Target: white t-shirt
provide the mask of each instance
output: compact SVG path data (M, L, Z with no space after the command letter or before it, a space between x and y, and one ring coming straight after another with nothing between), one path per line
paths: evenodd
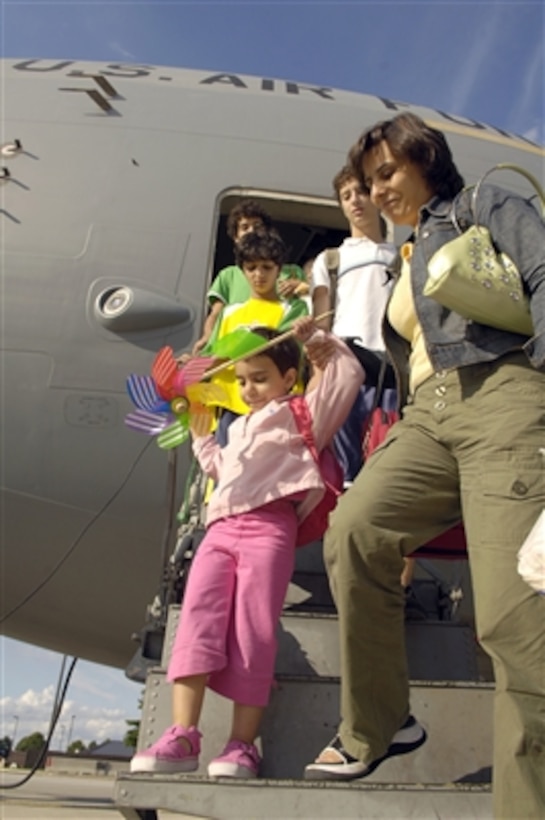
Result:
M378 244L364 237L347 237L339 248L340 265L338 270L335 314L332 332L340 338L359 338L364 347L374 350L384 350L381 329L382 320L392 285L387 276L386 269L392 262L396 255L396 247L388 243ZM325 260L326 255L323 251L317 256L312 269L311 294L317 287L324 286L330 290L330 279Z

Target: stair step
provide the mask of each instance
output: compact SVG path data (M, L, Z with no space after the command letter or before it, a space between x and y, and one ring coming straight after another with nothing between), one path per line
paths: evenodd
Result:
M492 712L493 688L490 684L419 682L411 686L411 709L428 733L428 740L422 748L411 754L387 760L365 782L416 783L433 783L438 784L470 778L478 772L486 772L492 764ZM339 720L339 678L283 678L274 690L265 714L259 741L263 758L262 773L264 777L286 779L302 778L304 768L334 736ZM163 669L154 669L149 676L146 688L137 750L150 746L171 723L171 689ZM205 772L207 763L222 749L227 737L231 720L231 702L207 690L200 728L203 734L200 771Z
M487 681L492 679L492 670L488 660L478 645L472 627L453 621L426 621L405 623L406 644L410 679L415 680ZM285 611L279 626L276 671L277 676L286 675L308 677L324 676L340 677L339 642L336 615L312 612L299 612ZM169 612L161 665L167 668L179 620L180 606L172 606Z
M187 775L137 775L119 774L114 789L114 801L119 811L129 820L137 820L131 806L142 810L159 809L190 814L200 818L230 820L249 820L298 818L309 820L343 818L371 820L375 818L433 820L437 818L489 818L493 815L491 795L489 786L450 783L438 785L423 784L399 785L354 781L350 784L261 779L250 781L211 780Z

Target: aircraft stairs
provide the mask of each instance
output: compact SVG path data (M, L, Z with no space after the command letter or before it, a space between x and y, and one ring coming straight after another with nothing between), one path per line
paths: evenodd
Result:
M336 617L321 559L321 544L315 544L298 551L296 568L280 624L275 686L259 739L263 760L261 778L251 781L212 780L203 775L118 774L114 797L117 809L128 820L158 820L163 810L206 819L236 820L264 818L330 818L420 818L492 818L490 780L492 752L492 676L488 660L476 643L471 623L471 595L465 562L437 561L417 569L414 585L417 601L407 608L406 633L411 685L411 709L428 732L428 741L417 752L385 761L370 777L346 783L303 781L303 768L333 736L339 719L339 660ZM160 665L148 670L138 744L139 750L153 743L171 722L170 686L166 682L166 669L179 615L179 606L170 606ZM224 745L230 724L231 703L207 690L200 728L203 734L200 773ZM460 581L465 595L460 607L458 585Z

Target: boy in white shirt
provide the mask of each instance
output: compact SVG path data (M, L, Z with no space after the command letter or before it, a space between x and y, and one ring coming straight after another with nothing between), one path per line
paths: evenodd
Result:
M313 315L317 316L334 308L334 316L319 323L326 330L332 329L333 333L347 342L365 368L367 375L366 383L361 389L349 417L335 438L335 447L344 471L346 484L352 483L363 463L361 450L363 426L371 409L380 362L385 353L381 329L382 319L391 289L391 278L388 271L396 256L396 246L385 242L386 226L379 213L349 167L345 165L332 181L338 201L350 227L350 236L346 238L338 249L338 264L336 280L332 283L327 264L327 251L322 252L315 260L312 270L312 286ZM392 410L395 403L394 390L387 389L380 405Z

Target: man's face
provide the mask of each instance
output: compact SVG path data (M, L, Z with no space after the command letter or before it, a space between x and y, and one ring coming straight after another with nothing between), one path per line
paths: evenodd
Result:
M237 230L235 238L235 242L238 244L245 235L247 234L263 228L263 221L258 217L241 217L237 225Z
M366 236L372 225L375 226L378 221L378 213L374 205L372 204L368 193L364 192L360 184L357 179L353 178L343 184L339 190L339 197L340 203L343 213L350 225L353 236Z

